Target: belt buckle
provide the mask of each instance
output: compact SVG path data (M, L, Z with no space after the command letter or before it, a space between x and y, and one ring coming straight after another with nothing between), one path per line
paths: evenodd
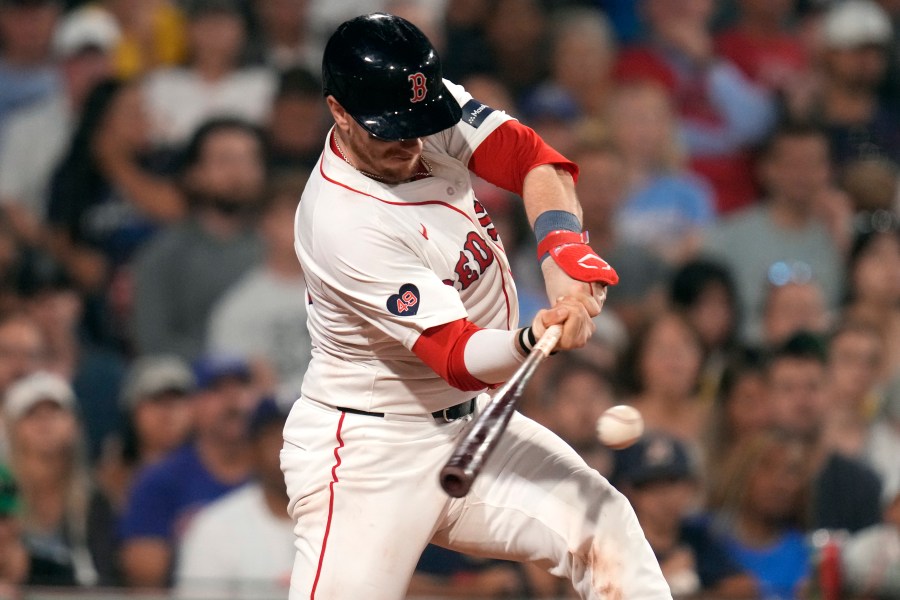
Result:
M450 423L457 419L454 418L450 418L450 417L447 412L456 407L449 407L444 409L441 412L443 418L445 423Z

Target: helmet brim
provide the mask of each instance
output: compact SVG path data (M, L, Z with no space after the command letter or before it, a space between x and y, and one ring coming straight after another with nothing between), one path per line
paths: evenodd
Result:
M370 134L380 139L392 141L425 137L450 128L460 121L462 114L461 107L445 87L441 92L426 100L412 105L408 108L384 112L367 114L363 113L351 115Z

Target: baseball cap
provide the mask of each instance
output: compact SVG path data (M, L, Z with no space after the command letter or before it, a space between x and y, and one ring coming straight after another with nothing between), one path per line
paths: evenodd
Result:
M196 384L195 377L187 362L175 355L148 355L137 358L131 365L125 377L121 393L122 404L129 409L133 409L140 404L142 400L154 397L166 392L173 392L187 394L195 390Z
M7 391L3 408L5 416L10 422L19 420L39 402L47 400L55 402L61 407L70 411L74 410L75 400L75 395L70 384L63 378L55 374L44 371L39 371L24 377L11 385Z
M888 44L892 37L892 26L889 16L878 4L871 0L848 0L835 5L825 14L823 28L825 42L828 47L837 48L852 48L872 44L881 45Z
M255 438L262 432L264 428L272 424L278 424L282 428L287 418L287 411L281 407L274 398L268 397L260 401L250 416L248 424L248 433L251 438Z
M665 480L683 480L693 478L695 474L691 464L686 445L670 435L659 432L652 432L645 435L630 447L615 452L615 465L611 479L618 485L624 483L638 486L648 483Z
M53 50L58 57L65 58L73 56L87 49L98 49L105 52L113 49L119 42L121 38L121 30L116 20L110 12L98 6L91 5L75 9L64 16L56 28L53 40Z
M249 362L242 357L225 355L210 355L197 360L194 365L194 372L198 389L208 389L226 377L236 378L245 381L250 381L252 373Z
M526 97L521 107L523 117L530 122L546 120L571 123L580 117L580 110L577 104L570 94L560 87L552 85L542 85Z

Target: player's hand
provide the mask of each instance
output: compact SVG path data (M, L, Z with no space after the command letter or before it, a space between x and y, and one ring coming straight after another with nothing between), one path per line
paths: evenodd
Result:
M581 294L592 296L597 302L596 312L591 313L591 317L597 316L602 308L607 295L607 286L599 282L587 282L574 279L563 270L551 257L541 262L541 268L544 279L546 292L551 303L562 297Z
M532 331L538 340L550 325L561 324L563 328L560 340L556 346L557 350L568 350L583 347L594 333L595 325L592 320L592 316L598 314L600 310L600 304L593 296L582 292L577 292L558 298L552 308L540 310L532 321Z

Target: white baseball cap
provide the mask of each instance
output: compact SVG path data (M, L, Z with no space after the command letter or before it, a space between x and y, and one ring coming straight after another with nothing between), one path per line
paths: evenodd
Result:
M108 11L98 6L89 5L73 10L64 16L54 31L53 48L56 55L61 58L71 57L86 49L98 49L105 52L113 49L119 42L121 38L121 30L114 16Z
M196 386L195 377L188 364L178 356L172 355L147 355L136 359L130 368L123 383L121 397L124 406L129 409L133 409L145 400L166 392L173 392L185 394L193 392Z
M850 48L868 45L884 45L889 43L893 34L891 21L887 13L875 2L871 0L847 0L833 6L825 15L823 27L825 45L832 48Z
M17 421L39 402L47 400L55 402L61 407L70 411L74 410L76 398L71 386L64 378L50 372L40 371L21 378L9 387L6 393L3 408L4 415L9 422Z

